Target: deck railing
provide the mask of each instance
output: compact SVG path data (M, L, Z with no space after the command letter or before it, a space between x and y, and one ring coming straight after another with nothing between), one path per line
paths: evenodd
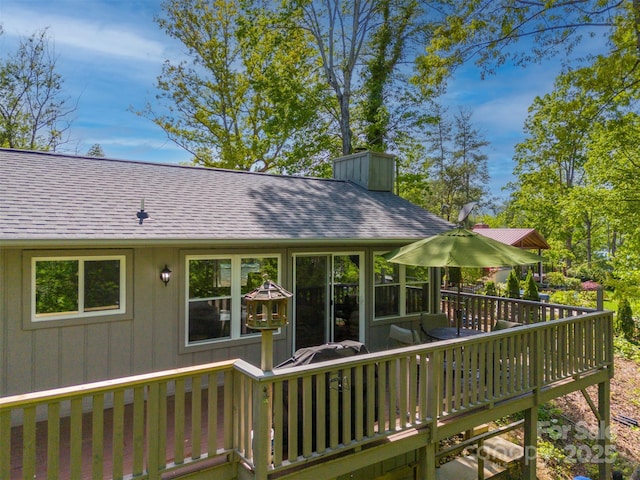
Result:
M593 312L554 321L528 325L488 334L351 357L340 360L266 372L240 360L200 366L0 399L0 444L12 447L0 449L0 478L60 478L65 471L72 478L127 478L135 475L150 479L193 462L242 460L258 478L348 450L356 451L400 432L428 427L436 429L440 421L455 421L455 416L535 392L557 383L573 380L612 365L612 312Z
M451 320L456 317L455 311L459 308L462 313L462 326L468 328L474 328L484 331L490 331L496 320L501 319L525 324L529 324L577 316L597 311L592 308L581 307L502 297L498 297L461 292L459 300L457 291L447 290L441 290L441 309Z

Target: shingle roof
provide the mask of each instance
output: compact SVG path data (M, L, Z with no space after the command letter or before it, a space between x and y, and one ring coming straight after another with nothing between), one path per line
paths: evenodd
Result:
M346 240L410 240L432 235L450 229L451 225L421 208L388 192L372 192L346 181L274 175L184 166L0 149L0 245L24 242L64 241L163 242L187 243L206 240L216 241L319 240L335 243ZM141 226L136 217L143 199L148 217Z
M542 235L532 228L498 228L476 227L473 231L484 236L488 237L506 244L526 249L549 249L550 247Z

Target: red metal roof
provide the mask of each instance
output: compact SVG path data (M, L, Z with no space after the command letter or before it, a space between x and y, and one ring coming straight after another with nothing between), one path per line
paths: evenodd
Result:
M474 232L501 242L510 245L526 249L549 249L550 247L542 235L538 233L535 229L529 228L491 228L478 226L473 228Z

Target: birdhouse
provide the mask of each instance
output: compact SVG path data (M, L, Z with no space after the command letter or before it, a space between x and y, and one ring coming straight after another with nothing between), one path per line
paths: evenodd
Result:
M245 299L247 312L247 326L254 329L272 330L288 325L287 312L288 299L292 297L292 293L268 279L267 275L263 276L264 281L260 286L245 295Z

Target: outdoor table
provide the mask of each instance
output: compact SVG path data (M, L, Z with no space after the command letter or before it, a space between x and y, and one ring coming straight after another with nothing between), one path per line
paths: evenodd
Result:
M468 337L476 335L485 333L485 332L473 329L461 328L458 336L458 329L455 327L437 327L439 328L434 328L427 331L427 335L437 340L448 340L458 338Z

